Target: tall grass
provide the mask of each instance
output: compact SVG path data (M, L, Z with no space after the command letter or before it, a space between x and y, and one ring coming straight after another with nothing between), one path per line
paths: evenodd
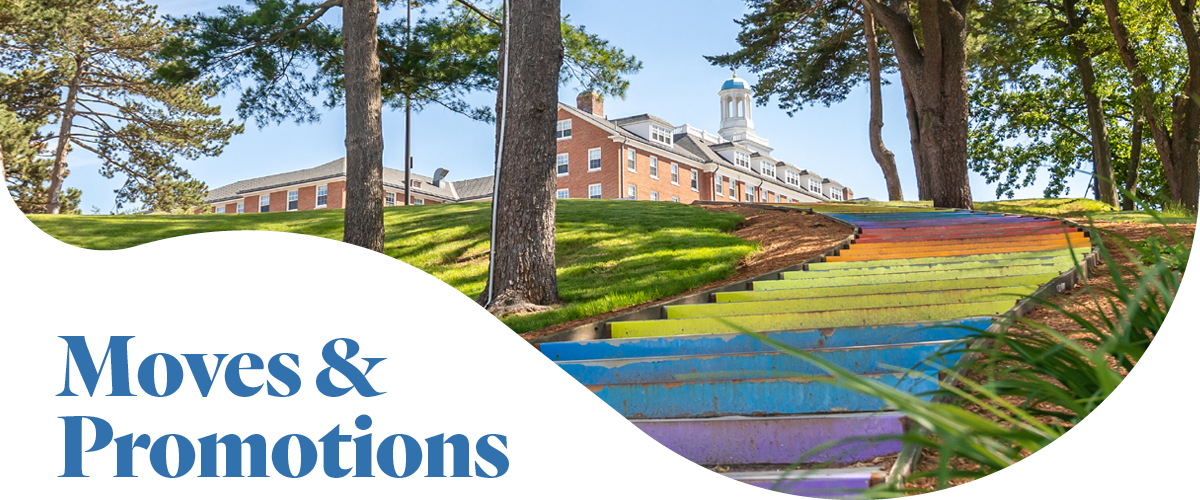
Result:
M938 466L908 476L904 485L894 480L874 487L866 496L884 498L927 491L929 487L911 486L933 482L938 490L958 481L982 477L1008 466L1045 447L1094 411L1115 389L1143 355L1165 319L1186 268L1191 249L1156 215L1150 214L1165 227L1168 237L1136 242L1092 226L1094 232L1104 234L1120 243L1110 250L1101 240L1095 246L1112 279L1112 289L1086 286L1076 297L1084 312L1077 312L1038 297L1027 298L1067 319L1071 327L1061 330L1024 318L1001 318L988 330L972 329L966 337L949 345L923 365L927 368L906 371L911 376L936 381L937 391L916 395L853 373L813 355L755 333L747 332L780 350L818 366L833 376L822 381L879 398L886 406L904 413L914 425L901 434L828 443L798 458L792 469L819 451L853 441L901 440L910 455L921 447L937 451ZM939 377L938 370L950 365L946 360L958 358L949 377ZM1127 265L1117 259L1111 250L1125 254ZM795 479L797 472L790 472L781 479Z

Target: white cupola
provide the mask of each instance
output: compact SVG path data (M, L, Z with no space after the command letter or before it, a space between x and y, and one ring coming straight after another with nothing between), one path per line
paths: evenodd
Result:
M719 93L721 108L721 126L718 133L721 137L731 142L740 143L746 142L745 146L767 155L771 150L767 141L759 137L755 133L753 121L753 93L748 82L738 77L735 70L732 78L724 82Z

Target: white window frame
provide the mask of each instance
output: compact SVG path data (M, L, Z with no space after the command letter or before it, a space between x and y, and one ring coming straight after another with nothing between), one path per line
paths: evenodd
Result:
M659 195L658 191L651 191L651 198L650 196L651 201L659 201Z
M652 156L649 160L649 174L652 179L658 179L659 177L658 173L659 169L659 161L657 157Z
M556 171L558 177L569 176L569 153L560 153L556 155ZM565 172L562 167L566 167Z
M259 212L262 213L270 212L270 194L259 195ZM266 210L262 209L266 206Z
M588 199L602 199L603 194L602 189L602 184L598 183L594 184L588 184Z
M729 179L729 198L734 201L737 201L737 182L733 179Z
M785 170L785 181L789 184L796 186L799 186L799 178L800 178L799 174L793 171L789 170Z
M385 192L385 206L389 207L396 206L397 201L397 197L396 193L392 192Z
M680 201L681 200L677 197L672 197L671 200L672 202L679 203Z
M821 182L815 179L810 178L808 187L809 191L819 194L821 193Z
M636 150L632 149L628 149L628 152L626 160L626 167L629 172L637 173L637 169Z
M637 200L637 186L633 184L627 184L627 198L631 200Z
M699 172L694 169L690 169L690 177L691 189L696 192L699 192Z
M754 187L750 185L746 185L744 189L745 189L745 201L750 202L756 201L757 194Z
M221 206L216 207L215 213L218 214L225 214L226 212L225 205L221 205Z
M569 199L569 188L564 188L556 190L556 199Z
M563 120L559 120L556 125L556 140L560 141L563 140L569 140L573 135L573 126L572 119L567 119Z
M760 169L763 175L769 176L771 178L776 178L776 166L767 161L763 160L760 165Z
M844 196L841 190L831 187L829 193L829 199L836 201L844 201Z
M588 150L588 172L594 172L602 170L602 148L593 148ZM597 167L593 168L593 160L596 166Z
M327 206L328 196L328 185L322 185L316 187L316 208L323 208ZM325 203L320 202L322 197L326 198ZM324 194L321 192L324 191Z
M671 170L671 184L678 186L679 184L679 169L678 164L672 163L670 168Z
M734 151L734 162L736 166L746 169L746 170L750 170L750 155L746 153L739 151Z
M244 202L239 202L237 205L237 214L243 214L244 212Z
M299 206L298 200L299 198L299 189L295 190L291 190L287 192L287 199L286 211L297 211ZM296 208L292 208L292 203L295 202Z
M667 128L652 123L650 126L650 136L651 140L657 142L668 145L673 145L673 131Z
M425 200L420 198L415 198L413 201L414 205L418 205L422 206L425 204Z
M724 191L724 176L715 176L715 186L714 193L718 196L723 197L725 196Z

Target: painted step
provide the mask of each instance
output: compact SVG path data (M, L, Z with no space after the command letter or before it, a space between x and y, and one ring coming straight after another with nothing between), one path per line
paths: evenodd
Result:
M877 484L883 483L886 479L886 472L876 468L851 468L847 469L819 469L811 471L794 471L788 474L788 479L780 481L785 471L722 473L727 477L752 486L798 496L828 499L845 499L860 498L862 492Z
M650 358L633 358L558 362L559 366L583 385L639 384L710 380L738 380L772 378L788 378L826 375L825 371L804 360L783 352L771 352ZM928 343L811 350L811 354L858 374L880 374L904 370L937 371L941 366L926 365L925 361L947 346L948 342L928 342ZM947 356L944 363L953 364L959 356Z
M1037 287L1033 285L1013 287L902 293L780 300L772 301L733 302L670 306L665 307L666 319L714 317L728 317L749 315L823 311L843 309L863 309L942 304L955 304L977 302L988 302L1012 299L1032 293Z
M1091 241L1083 232L1065 233L1059 233L1033 235L990 237L986 238L976 237L953 239L943 239L929 240L923 239L900 242L856 242L850 246L850 251L880 253L900 251L907 252L922 250L933 250L943 248L964 247L988 247L1006 245L1011 246L1023 244L1033 246L1069 240L1078 246Z
M944 270L902 273L849 276L819 277L758 281L752 282L752 290L756 291L822 287L835 287L861 285L899 283L910 283L928 281L1015 276L1062 273L1070 267L1043 264L1041 265L1015 266Z
M1016 245L983 247L921 252L902 252L878 254L866 254L858 255L844 251L842 255L826 257L826 261L837 262L886 260L919 258L979 255L1020 251L1085 250L1090 251L1090 247L1082 247L1078 245L1070 245L1066 242L1041 245Z
M920 240L945 240L982 237L995 237L1049 234L1082 233L1079 229L1058 225L1026 225L1029 227L1003 228L982 227L946 232L933 232L913 234L880 234L874 231L863 231L855 241L861 243L870 242L904 242Z
M613 339L544 343L539 346L542 353L553 361L571 361L607 359L772 352L777 350L752 335L738 334L699 335ZM809 350L814 349L944 341L959 339L976 330L984 330L992 324L991 318L971 318L939 323L915 323L862 327L854 327L764 334L769 339L798 349Z
M965 225L958 225L953 228L955 232L1001 231L1010 230L1034 230L1069 227L1057 220L1039 220L1032 219L1022 222L998 223L989 223L985 222ZM864 236L901 237L945 234L946 231L938 227L915 227L913 228L887 228L865 229L860 233Z
M910 220L886 221L860 221L853 223L864 229L891 229L921 227L934 227L943 226L948 228L959 225L970 225L983 223L1004 224L1018 223L1036 220L1014 216L994 216L983 218L963 218L944 220L931 219L923 220L914 219Z
M839 412L865 412L885 410L883 400L829 384L825 377L804 377L800 378L777 378L742 380L728 380L587 386L599 397L626 418L636 419L712 417L733 415L760 416ZM899 374L865 375L863 376L914 394L923 394L937 389L937 383L923 378L912 378Z
M1016 299L1000 301L963 304L918 306L875 309L851 309L832 311L737 316L731 319L732 325L727 324L720 318L695 318L616 322L610 324L613 338L732 333L740 332L739 328L754 332L788 331L858 326L866 326L925 321L938 321L1003 314L1015 305Z
M811 263L806 266L811 270L850 269L856 268L901 265L913 265L990 260L996 260L1051 257L1071 257L1071 252L1066 250L1049 250L1045 251L1024 251L987 254L907 259L884 259L865 262L837 262L829 261L817 263ZM1087 249L1075 248L1076 258L1081 259L1087 254Z
M743 417L739 416L697 419L631 420L634 425L669 449L697 464L708 465L760 464L790 464L818 446L830 441L873 436L898 435L903 433L902 414L895 412L881 412L777 417ZM898 440L882 440L878 442L854 442L820 451L807 458L805 463L851 463L899 452L903 444Z
M1048 273L1039 275L1015 276L988 278L954 279L932 281L829 287L802 288L756 291L716 292L712 297L714 302L771 301L789 299L829 297L845 297L861 295L922 292L927 291L977 289L988 288L999 288L1031 285L1040 286L1062 273Z
M1040 265L1053 265L1066 269L1073 267L1074 263L1069 256L1063 256L1017 259L978 260L910 265L876 266L871 261L862 267L839 269L811 269L804 271L793 271L781 273L781 279L797 279L827 277L906 273L932 271L970 269L1015 266Z

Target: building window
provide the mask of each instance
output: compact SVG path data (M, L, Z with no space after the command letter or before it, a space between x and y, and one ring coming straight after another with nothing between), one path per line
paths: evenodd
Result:
M755 190L753 186L747 185L745 188L745 199L747 202L751 202L755 201Z
M762 201L765 202L769 200L769 195L767 191L765 190L761 190L759 191L761 198Z
M244 202L239 202L236 209L238 214L240 214L244 213Z
M672 202L676 202L676 203L680 202L680 199L677 197L672 197L671 200Z
M679 185L679 176L678 165L672 162L671 167L671 183L675 185Z
M724 177L719 176L715 178L715 187L714 191L717 196L724 197Z
M265 213L270 211L270 195L266 194L259 197L259 212Z
M597 171L601 169L601 148L595 148L588 151L588 171Z
M328 190L327 186L317 186L316 207L323 207L327 206Z
M785 181L789 184L799 186L799 176L796 172L789 170L785 170Z
M691 189L698 192L699 184L699 172L696 170L690 170L690 175Z
M392 192L387 192L385 195L385 205L390 207L396 205L396 193Z
M558 189L556 192L556 198L559 199L565 199L569 198L569 189Z
M650 177L654 179L658 179L658 157L651 157L649 160L649 171Z
M569 171L569 154L567 153L557 154L557 176L564 176L568 175Z
M414 199L414 205L423 205L425 204L425 200L423 199L421 199L417 198L419 199Z
M809 191L816 193L821 193L821 184L818 180L814 179L809 179Z
M556 140L570 139L572 135L572 122L571 118L566 120L561 120L557 122L556 133Z
M774 197L774 201L775 203L779 203L780 201L780 196L779 194L775 194Z
M730 179L729 184L729 195L730 199L736 201L737 197L736 186L736 181Z
M294 211L298 209L298 190L293 190L287 192L287 211Z
M843 201L844 198L841 190L837 189L831 187L829 194L829 198L836 201Z
M592 184L588 186L588 197L591 199L598 199L602 198L602 188L601 184Z
M225 214L226 212L225 206L218 206L220 207L216 207L215 213L220 214Z
M651 193L650 197L651 201L659 201L659 193L656 191L651 191Z
M762 174L771 178L775 178L776 174L776 169L775 165L765 160L760 162L760 167Z
M672 145L672 131L662 126L651 124L650 136L651 140L668 145Z
M738 151L734 151L735 165L745 169L750 169L750 155L746 153Z
M628 199L633 200L637 200L637 187L632 184L627 184L627 193Z
M637 169L636 151L629 148L627 156L627 167L628 171L636 173Z

